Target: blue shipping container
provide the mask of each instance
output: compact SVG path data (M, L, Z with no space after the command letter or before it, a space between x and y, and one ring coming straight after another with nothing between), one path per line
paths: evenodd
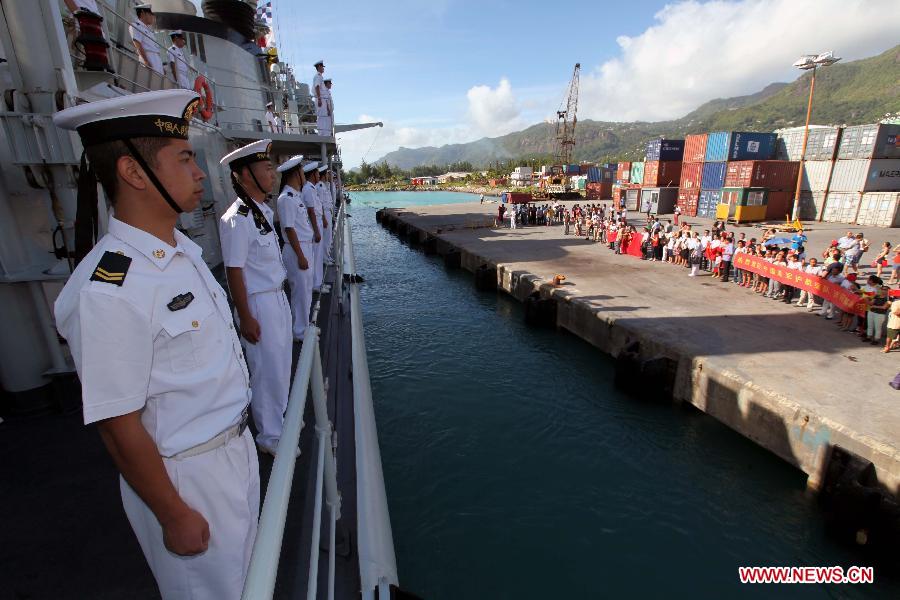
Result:
M590 182L602 182L601 175L601 170L597 167L589 167L587 173L587 180Z
M723 188L727 167L727 163L723 162L708 162L704 164L701 177L701 189L710 190L717 190Z
M743 132L716 132L708 134L705 161L712 162L751 160L771 160L775 153L777 136L773 133Z
M684 150L684 139L656 139L648 142L646 153L646 160L651 161L679 161L683 160Z
M698 201L697 217L714 219L717 205L719 204L721 197L721 190L701 190Z

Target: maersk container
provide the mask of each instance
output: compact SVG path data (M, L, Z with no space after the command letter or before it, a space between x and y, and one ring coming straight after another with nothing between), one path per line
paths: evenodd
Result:
M727 162L706 162L703 167L701 181L701 189L716 190L720 189L724 186L725 176L727 166Z
M832 174L830 190L838 192L864 192L887 191L900 191L900 159L874 159L870 160L836 160Z
M820 192L828 192L834 161L828 160L822 161L805 161L802 167L801 186L801 190Z
M685 141L683 162L700 163L704 162L705 158L708 134L694 134L685 136Z
M648 212L652 214L672 214L678 198L678 188L672 187L651 187L651 188L641 188L641 212L644 213Z
M645 161L682 161L684 153L685 140L681 139L655 139L648 142Z
M717 207L721 199L722 192L720 188L715 190L701 190L698 199L697 217L714 219Z
M829 192L826 197L824 212L822 221L840 223L854 223L859 210L862 193L852 192L838 191L840 192Z
M803 150L804 127L799 127L781 130L777 134L775 158L779 160L801 160L801 156L810 161L826 161L834 159L842 131L840 127L812 126L809 130L807 145L805 155Z
M637 184L642 184L644 171L644 162L632 162L630 172L630 182Z
M861 198L860 208L855 222L859 225L886 227L900 227L900 190L892 192L874 192L864 193Z
M844 128L837 154L838 159L900 159L900 124L872 124Z
M705 161L710 162L754 160L768 160L772 158L775 152L776 140L776 134L772 133L746 132L716 132L708 134L706 149Z
M684 162L682 165L679 187L683 190L701 189L701 179L703 167L704 166L702 162Z

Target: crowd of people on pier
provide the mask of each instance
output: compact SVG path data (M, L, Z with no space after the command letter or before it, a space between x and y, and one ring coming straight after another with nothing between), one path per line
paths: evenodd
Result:
M747 233L728 231L725 221L715 221L710 229L696 229L689 223L679 222L679 212L670 219L641 213L630 219L628 210L603 203L574 204L568 207L555 202L542 204L499 205L497 225L510 227L564 225L564 234L604 245L617 254L631 253L646 261L667 263L685 269L690 277L708 274L722 283L742 287L763 298L791 304L834 322L844 331L856 333L863 342L881 346L884 353L900 346L900 299L892 301L889 286L900 281L900 245L895 246L885 240L878 249L872 249L863 234L850 231L821 250L808 250L808 239L802 230L780 236L776 229L765 229L760 237L747 237ZM864 316L842 311L833 303L804 290L734 266L735 257L741 254L754 256L782 268L820 277L866 299L868 308ZM860 272L863 256L874 251L871 274Z

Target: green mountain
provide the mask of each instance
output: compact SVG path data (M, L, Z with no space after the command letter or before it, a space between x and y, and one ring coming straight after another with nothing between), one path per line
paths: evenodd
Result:
M586 120L577 122L575 161L642 160L647 140L660 136L679 138L687 134L726 130L772 131L777 128L802 125L805 119L811 73L805 73L792 83L774 83L752 95L710 101L680 119L670 121L617 123ZM836 64L818 72L812 122L819 124L854 124L875 122L888 113L900 110L900 45L877 56L857 61ZM480 166L501 159L526 159L553 154L555 124L542 123L514 133L494 138L485 138L469 143L411 149L402 147L377 160L407 170L423 165L442 165L464 161Z

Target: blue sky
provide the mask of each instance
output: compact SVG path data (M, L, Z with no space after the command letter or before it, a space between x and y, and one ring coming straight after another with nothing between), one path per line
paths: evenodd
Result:
M468 141L518 130L552 116L563 96L575 62L583 64L579 117L621 121L666 119L681 116L709 99L754 92L772 81L789 81L798 75L790 65L802 53L832 50L847 60L873 55L897 44L900 21L896 0L700 0L606 2L571 0L564 2L438 0L427 2L346 0L325 5L314 15L299 0L274 0L280 54L304 80L312 80L314 60L323 58L334 85L336 122L347 123L373 118L386 123L382 131L369 130L341 135L345 164L355 167L363 157L370 162L401 145L411 147Z

